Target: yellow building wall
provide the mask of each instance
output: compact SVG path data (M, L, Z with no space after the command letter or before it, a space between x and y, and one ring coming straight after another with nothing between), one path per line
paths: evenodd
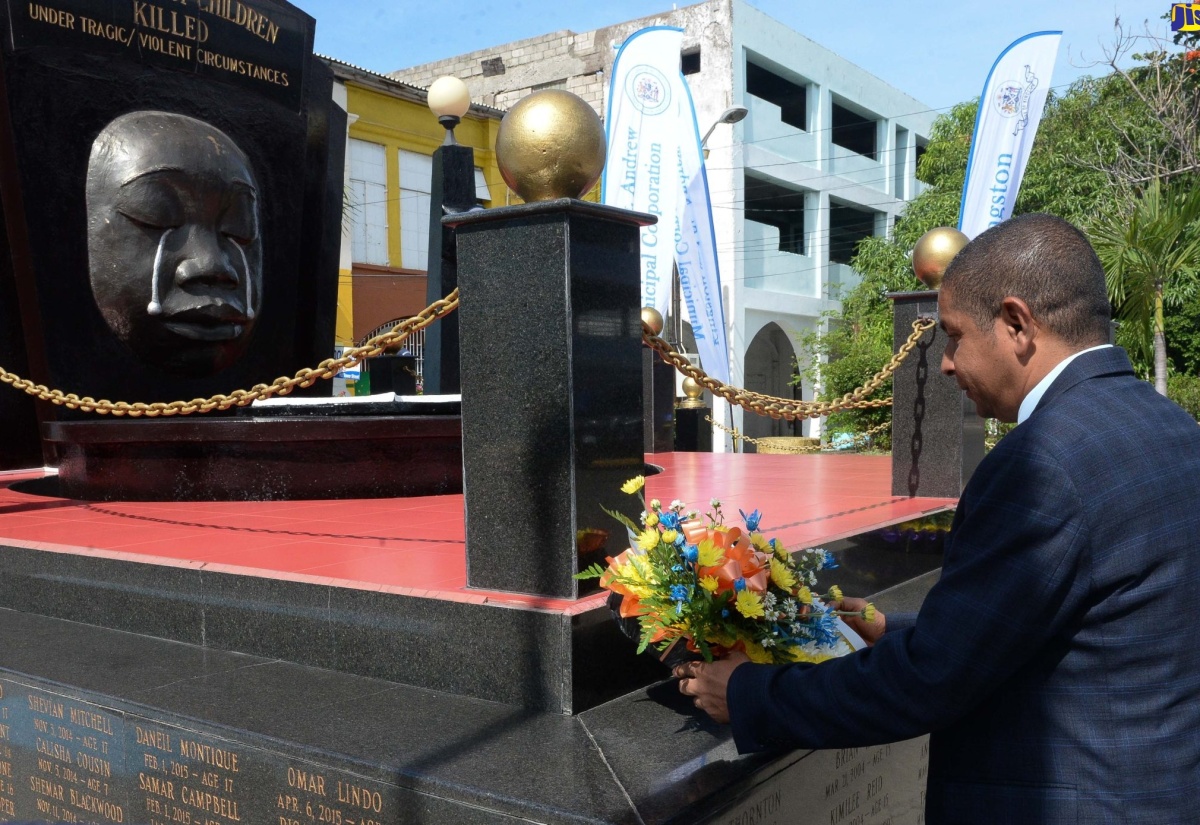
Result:
M357 117L349 127L349 137L385 146L388 237L388 259L395 263L401 262L401 234L399 152L405 150L431 156L444 139L445 131L427 106L356 85L351 81L346 83L348 112ZM491 196L490 205L497 206L516 201L502 180L496 161L494 148L499 122L498 118L479 118L468 114L454 131L458 143L473 148L475 166L482 168ZM352 345L354 324L352 272L340 270L336 334L338 346Z

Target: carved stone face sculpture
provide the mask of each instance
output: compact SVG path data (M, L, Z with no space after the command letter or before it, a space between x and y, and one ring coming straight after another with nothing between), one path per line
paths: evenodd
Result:
M111 121L93 142L86 184L89 272L93 296L107 324L140 360L174 373L195 376L211 375L234 362L245 352L262 302L262 255L257 184L246 156L226 134L204 121L172 113L139 110Z

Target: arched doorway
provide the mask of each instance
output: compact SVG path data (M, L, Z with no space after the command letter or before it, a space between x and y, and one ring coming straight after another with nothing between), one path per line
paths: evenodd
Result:
M790 384L794 371L794 350L789 336L775 323L769 323L756 334L746 351L744 365L745 388L751 391L778 397L793 399L801 399L801 387ZM753 438L802 435L802 423L761 416L746 410L743 414L742 433ZM755 444L746 441L741 444L741 452L756 452Z

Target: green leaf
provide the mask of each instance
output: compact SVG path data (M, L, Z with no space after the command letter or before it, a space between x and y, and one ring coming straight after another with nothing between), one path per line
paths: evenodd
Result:
M587 580L601 577L604 573L606 568L597 563L595 563L572 577L577 580Z
M642 531L643 528L636 524L623 514L605 507L601 504L601 509L636 534Z

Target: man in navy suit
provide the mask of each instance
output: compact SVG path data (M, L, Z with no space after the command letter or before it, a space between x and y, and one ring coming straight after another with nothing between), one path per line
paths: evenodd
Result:
M677 667L681 690L718 721L731 721L738 750L864 746L931 734L926 816L927 823L1180 823L1200 821L1200 647L1190 635L1200 608L1200 425L1134 374L1123 351L1108 345L1109 312L1102 267L1082 232L1049 215L1025 215L991 228L968 245L949 265L938 299L940 324L948 338L942 368L973 400L980 415L1019 423L981 463L961 496L940 576L914 620L883 619L863 629L873 647L821 665L757 666L740 657Z

